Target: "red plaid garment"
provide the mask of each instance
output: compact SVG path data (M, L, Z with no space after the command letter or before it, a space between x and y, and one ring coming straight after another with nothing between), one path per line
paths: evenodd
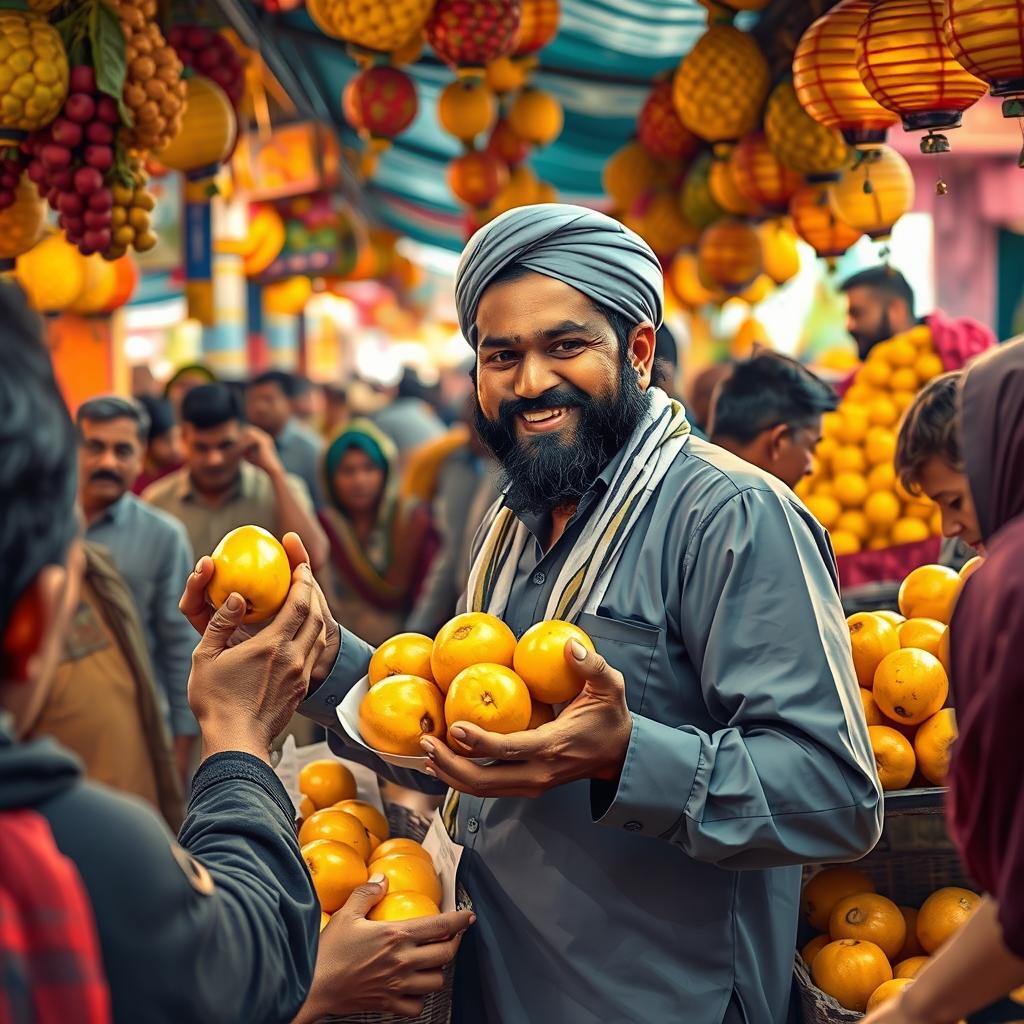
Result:
M91 907L75 866L58 851L46 820L33 810L0 811L0 1024L107 1024L110 1020L110 1004Z

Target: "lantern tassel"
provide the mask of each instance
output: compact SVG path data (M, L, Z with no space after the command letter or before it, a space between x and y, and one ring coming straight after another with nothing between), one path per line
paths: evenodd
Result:
M949 194L949 187L945 180L940 177L936 182L936 195L941 196L945 196Z

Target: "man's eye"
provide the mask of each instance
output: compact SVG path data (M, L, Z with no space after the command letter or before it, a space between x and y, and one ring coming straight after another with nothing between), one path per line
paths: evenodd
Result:
M493 354L490 358L488 362L507 364L513 362L516 358L516 353L511 350L503 350Z
M962 498L958 497L953 499L949 502L949 506L951 510L955 511L959 511L962 507Z
M573 352L578 351L586 345L583 341L574 339L564 340L559 342L553 347L552 351Z

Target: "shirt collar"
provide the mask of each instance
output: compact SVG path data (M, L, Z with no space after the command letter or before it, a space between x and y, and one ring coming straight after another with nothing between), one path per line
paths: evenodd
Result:
M125 492L122 496L110 504L93 523L93 525L108 521L116 525L122 524L129 509L130 503L133 497L129 492Z
M229 501L239 496L249 497L253 494L255 483L255 467L243 459L240 465L240 471L238 479L225 500ZM196 499L198 495L194 488L187 464L180 470L176 488L178 497L180 501L190 502Z
M276 445L279 446L286 445L295 440L299 433L299 428L294 418L289 418L275 439Z

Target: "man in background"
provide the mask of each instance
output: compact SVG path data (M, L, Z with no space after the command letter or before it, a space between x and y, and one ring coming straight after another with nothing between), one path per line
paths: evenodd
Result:
M323 416L324 399L322 389L306 376L301 374L290 374L291 394L290 401L293 417L304 427L315 434Z
M198 726L188 704L187 687L195 636L178 611L178 601L195 561L184 527L171 516L142 502L130 491L142 469L145 442L151 431L147 413L139 403L114 396L93 398L79 407L77 418L79 437L79 498L86 522L86 539L107 549L128 586L142 625L164 716L172 738L179 774L184 783L195 751Z
M269 371L254 378L246 388L246 412L249 422L269 434L273 440L280 460L286 471L300 478L305 484L317 509L323 504L322 484L320 478L320 466L322 447L320 439L294 418L292 403L296 390L293 376L282 371Z
M324 439L330 441L342 430L351 417L349 405L348 394L345 388L339 385L326 384L322 386L324 410L320 431Z
M184 525L196 557L210 554L225 534L241 525L259 525L280 538L287 532L296 532L304 542L315 571L327 558L327 541L314 512L312 501L303 480L286 472L270 434L245 423L239 398L224 384L210 384L190 390L182 402L182 438L186 461L185 467L148 488L143 499L178 519Z
M431 405L425 399L425 390L414 370L406 367L396 390L390 395L386 404L370 417L378 428L390 437L398 449L400 462L403 466L412 451L429 441L441 436L447 431L445 425Z
M765 352L735 364L730 375L719 384L711 415L710 434L712 442L780 479L791 488L813 471L813 455L821 437L823 413L836 409L838 399L833 389L795 361L772 352Z
M180 432L171 402L166 399L143 394L136 396L136 400L145 410L149 418L149 429L142 471L132 488L133 493L140 494L152 483L182 467L183 461L180 442Z

